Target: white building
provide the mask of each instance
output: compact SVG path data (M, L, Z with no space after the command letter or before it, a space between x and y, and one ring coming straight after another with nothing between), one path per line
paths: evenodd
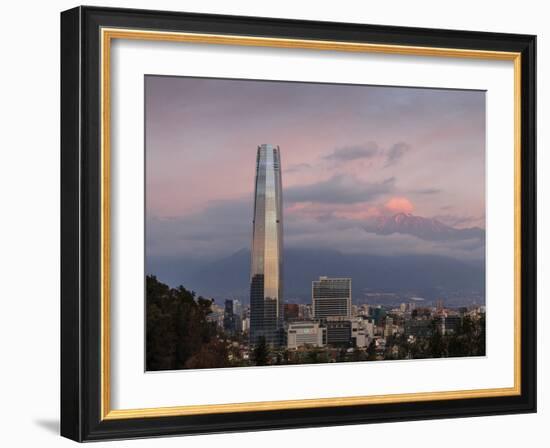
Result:
M250 318L248 317L246 317L241 320L241 331L244 333L249 332L250 328Z
M356 347L361 348L368 347L371 341L374 337L374 323L366 319L359 318L351 320L351 338L354 339Z
M237 299L234 299L233 302L233 311L234 315L242 316L242 311L243 311L241 302Z
M317 347L321 347L325 345L326 341L326 328L320 326L319 322L294 322L289 324L287 331L287 348L291 349L295 349L306 344Z
M310 304L299 304L299 318L304 320L308 320L312 318L312 309Z

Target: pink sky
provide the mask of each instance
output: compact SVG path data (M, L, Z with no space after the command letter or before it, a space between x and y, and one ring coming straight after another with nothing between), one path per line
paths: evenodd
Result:
M304 234L303 243L310 238L307 225L330 245L330 231L319 231L319 222L325 217L358 223L375 216L403 211L425 217L434 217L454 227L484 227L485 211L485 92L432 89L207 79L148 76L146 82L146 207L148 225L148 250L158 255L197 246L196 234L187 234L186 228L200 228L201 219L207 220L217 206L216 219L225 220L220 205L241 204L245 215L247 204L252 202L256 147L263 143L279 145L281 149L286 241L293 244L301 244L298 229ZM216 226L211 226L210 237L207 232L202 238L213 242L205 253L214 252L217 239L227 241L227 235ZM239 244L247 244L245 236L249 229L236 220L235 225L243 235ZM334 244L341 246L341 239L334 237ZM252 215L242 218L247 225Z

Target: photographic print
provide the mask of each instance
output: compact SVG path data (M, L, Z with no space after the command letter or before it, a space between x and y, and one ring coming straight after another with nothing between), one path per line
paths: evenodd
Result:
M400 360L485 356L485 203L486 91L385 86L145 75L145 198L146 371Z
M535 35L187 13L79 6L61 13L61 394L60 434L75 441L86 441L357 424L536 412L537 383L536 272L536 39Z

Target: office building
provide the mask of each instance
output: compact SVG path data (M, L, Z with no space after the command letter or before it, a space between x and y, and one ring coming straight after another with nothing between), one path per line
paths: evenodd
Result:
M331 278L323 276L317 280L312 282L312 310L314 319L326 319L330 317L334 317L351 318L351 278Z
M351 320L351 338L354 345L358 348L362 348L367 347L370 343L374 336L374 323L365 318L359 317Z
M259 338L264 337L267 343L272 346L281 344L283 333L283 240L281 164L279 147L263 144L257 148L252 245L251 258L250 297L250 341L253 346L258 343Z
M393 323L393 318L389 317L386 317L385 322L384 333L384 337L387 337L385 338L392 336L394 332Z
M371 308L372 318L373 318L376 325L381 325L383 320L386 315L386 311L380 306L376 306L378 307Z
M370 341L374 338L375 330L375 325L371 320L360 317L351 319L351 337L352 341L356 347L360 348L369 346Z
M405 321L404 330L406 336L423 337L430 337L432 334L432 321L429 319L411 319Z
M241 302L237 299L234 299L233 302L233 311L234 315L242 316L243 310Z
M241 329L242 333L249 333L250 329L250 318L248 317L243 317L241 321Z
M300 312L299 305L294 303L288 303L284 304L284 318L286 322L290 322L298 320L299 318Z
M302 320L310 320L312 317L312 308L310 304L299 304L299 318Z
M326 328L322 327L318 322L307 321L303 322L293 322L288 325L287 336L287 349L295 349L299 347L307 345L315 347L321 347L326 345Z
M231 335L235 334L235 317L233 309L233 300L225 300L223 324L224 331L228 334Z
M333 346L350 346L353 342L351 338L352 334L352 328L351 321L347 319L343 318L327 318L327 320L323 322L326 327L327 336L326 339L328 345Z
M436 328L440 331L442 335L450 334L454 333L460 329L462 322L462 318L457 315L443 315L441 316L437 316L434 320Z

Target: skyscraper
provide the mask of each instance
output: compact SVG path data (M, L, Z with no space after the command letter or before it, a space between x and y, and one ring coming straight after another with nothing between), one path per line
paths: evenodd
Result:
M283 321L283 283L282 278L283 264L282 260L283 242L282 203L282 191L280 153L279 147L263 144L257 148L252 246L251 257L250 299L250 338L251 344L256 344L262 335L270 345L280 345L281 341Z
M317 280L312 282L312 305L313 317L317 319L325 319L329 317L338 317L350 319L351 315L351 278L330 278L322 276Z
M235 318L234 311L233 300L225 300L224 316L223 323L224 331L230 335L233 335L235 332Z

